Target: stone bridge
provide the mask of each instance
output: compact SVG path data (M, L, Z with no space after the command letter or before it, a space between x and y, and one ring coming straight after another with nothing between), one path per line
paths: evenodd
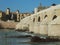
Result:
M42 35L53 36L60 36L60 5L56 5L52 6L48 8L41 11L37 12L37 10L35 10L35 13L30 16L27 17L23 19L16 25L16 29L25 30L26 30L30 32L35 32L33 33Z

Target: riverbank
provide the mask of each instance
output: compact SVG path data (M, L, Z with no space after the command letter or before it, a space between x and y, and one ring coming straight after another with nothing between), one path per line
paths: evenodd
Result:
M18 22L10 21L0 21L0 29L15 29L16 25Z

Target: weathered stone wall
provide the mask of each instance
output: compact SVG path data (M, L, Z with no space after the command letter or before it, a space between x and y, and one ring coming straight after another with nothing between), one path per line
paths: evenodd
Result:
M6 28L11 29L11 28L15 29L16 25L18 22L8 22L0 21L0 28L4 28L5 29Z
M50 26L49 24L48 35L49 36L60 36L60 24L51 24Z
M47 34L48 35L48 23L52 21L55 19L60 16L60 5L57 5L57 6L51 6L50 8L43 10L42 11L38 12L37 13L33 14L32 15L25 18L20 23L17 24L17 26L18 28L22 29L22 28L20 28L22 26L22 27L25 27L23 26L24 24L29 25L28 29L29 28L29 31L33 31L35 33L43 34L44 35L44 34ZM35 18L35 21L32 20ZM47 18L45 16L47 15ZM39 25L38 23L40 23ZM55 29L56 27L54 27ZM60 26L57 26L60 27ZM39 17L41 17L39 18ZM55 17L54 16L55 16ZM54 18L53 18L54 17ZM58 20L59 20L59 19ZM26 27L26 26L25 26ZM59 29L59 28L58 28ZM56 29L57 30L57 29Z

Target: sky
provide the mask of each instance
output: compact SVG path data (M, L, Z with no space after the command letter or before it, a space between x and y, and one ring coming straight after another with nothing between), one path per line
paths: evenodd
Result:
M41 2L43 6L51 6L51 4L55 3L56 4L60 4L60 0L0 0L0 10L5 11L6 11L7 8L10 8L11 12L16 12L14 11L18 10L23 13L26 12L31 12L35 9L33 8L37 8L40 4Z

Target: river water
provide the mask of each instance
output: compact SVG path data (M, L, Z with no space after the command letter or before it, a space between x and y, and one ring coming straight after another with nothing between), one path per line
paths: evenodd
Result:
M27 33L23 32L19 32L12 30L7 31L9 30L7 29L0 29L1 30L0 33L0 45L60 45L60 42L42 42L38 43L38 42L33 43L29 43L30 39L31 38L5 38L8 36L18 36L23 35L21 36L28 35ZM4 32L4 30L5 30L5 31Z

